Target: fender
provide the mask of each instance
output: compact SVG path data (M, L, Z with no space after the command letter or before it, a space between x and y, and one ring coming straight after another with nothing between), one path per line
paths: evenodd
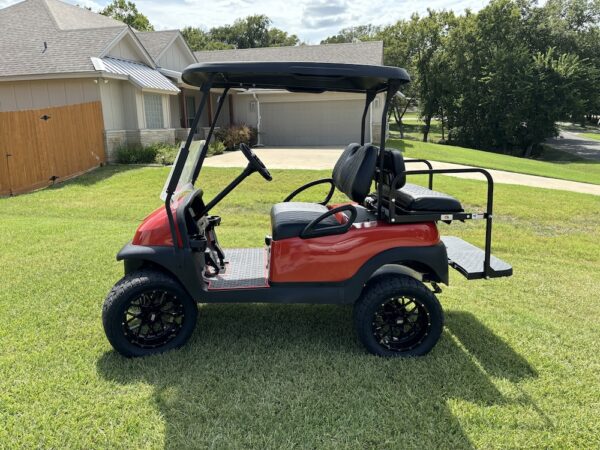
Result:
M400 247L387 250L378 254L365 263L353 277L349 280L345 289L343 303L352 303L358 299L365 285L372 277L388 271L398 272L393 266L403 266L415 272L422 274L421 280L426 282L431 281L444 283L448 285L449 280L447 251L442 241L435 245L423 247Z
M431 281L443 283L447 285L449 280L447 251L442 241L435 245L422 247L398 247L381 252L370 259L350 278L341 282L323 283L271 283L271 287L258 290L246 289L235 292L229 291L228 298L234 293L235 301L258 301L282 303L282 297L290 303L348 304L354 303L360 296L366 284L372 277L388 271L398 272L398 266L403 266L404 271L418 272L420 280L426 282ZM218 301L215 296L210 295L211 301Z
M144 266L154 266L166 271L174 276L184 287L193 298L197 299L201 298L205 288L202 274L204 267L204 261L202 252L195 252L188 248L178 249L166 246L151 246L135 245L128 242L119 252L116 257L117 261L124 261L124 270L126 275L133 271L137 270Z

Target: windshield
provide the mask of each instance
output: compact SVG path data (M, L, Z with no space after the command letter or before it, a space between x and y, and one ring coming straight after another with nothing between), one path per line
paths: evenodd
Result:
M184 191L193 190L193 179L194 170L199 160L200 154L205 142L204 139L200 141L193 141L190 146L188 155L182 172L175 190L174 196ZM173 175L173 172L178 160L181 156L181 152L184 144L183 143L172 166L168 177L164 185L160 198L165 202L167 195L167 188Z

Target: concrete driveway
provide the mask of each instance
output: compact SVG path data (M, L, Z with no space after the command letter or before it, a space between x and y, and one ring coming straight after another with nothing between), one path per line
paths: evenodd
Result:
M266 147L253 149L256 154L265 164L268 168L277 169L311 169L313 170L332 169L343 150L341 147L276 147L272 148ZM240 151L235 151L212 157L206 159L204 166L213 167L245 167L247 164L247 160Z
M559 137L549 139L545 142L552 147L575 155L587 159L600 162L600 141L587 138L577 133L561 130Z
M342 151L339 147L323 147L317 148L289 147L268 148L254 148L255 152L269 169L297 169L332 170ZM596 195L600 195L600 185L577 182L489 169L495 183L519 185L576 192ZM243 167L247 166L247 160L239 150L212 157L206 159L204 166L211 167ZM465 168L469 166L432 161L430 161L435 169ZM483 175L473 174L454 174L450 176L469 179L483 179ZM426 167L413 163L411 170L425 169Z

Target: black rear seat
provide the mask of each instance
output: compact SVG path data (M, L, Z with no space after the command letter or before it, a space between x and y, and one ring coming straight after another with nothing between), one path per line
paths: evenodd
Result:
M384 197L390 198L390 189L395 188L395 192L393 195L399 213L408 212L430 212L447 213L462 212L463 208L460 202L455 198L447 194L429 189L418 185L407 183L405 173L406 169L402 153L398 150L385 149L384 158L384 180L383 187ZM392 186L394 179L396 179L396 184Z
M410 184L405 184L402 188L397 191L395 199L397 206L408 211L433 212L463 212L462 204L455 198L445 193L434 191L418 185Z

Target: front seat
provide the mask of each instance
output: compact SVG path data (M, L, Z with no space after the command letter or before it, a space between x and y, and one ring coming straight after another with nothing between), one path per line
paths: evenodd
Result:
M361 204L369 193L377 162L377 148L371 145L349 144L340 156L334 167L332 174L332 179L336 188L347 195L350 200ZM271 216L272 236L273 240L280 240L299 236L306 226L312 221L328 211L327 206L316 203L294 202L282 202L274 205L271 210ZM330 216L316 225L315 229L324 228L340 224L334 216Z

